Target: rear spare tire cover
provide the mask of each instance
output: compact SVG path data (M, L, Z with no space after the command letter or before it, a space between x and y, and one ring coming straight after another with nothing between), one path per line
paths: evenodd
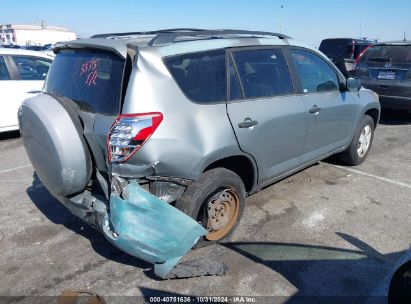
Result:
M80 120L75 115L75 110L63 105L49 95L41 94L24 101L19 111L19 117L20 129L26 151L33 166L41 181L52 194L57 197L66 196L83 191L89 181L91 174L91 158L81 130Z

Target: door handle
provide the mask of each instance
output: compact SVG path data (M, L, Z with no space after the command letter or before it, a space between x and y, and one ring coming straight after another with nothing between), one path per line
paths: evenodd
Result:
M309 108L309 113L316 114L318 114L322 109L316 105L314 105L310 110Z
M245 120L244 121L239 123L238 126L240 128L250 128L258 124L259 123L255 120L250 119L252 118L245 118Z
M32 90L27 92L29 94L38 94L42 92L41 90Z

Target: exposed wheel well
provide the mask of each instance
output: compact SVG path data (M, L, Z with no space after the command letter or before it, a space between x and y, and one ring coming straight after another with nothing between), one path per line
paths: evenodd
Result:
M370 109L365 112L365 115L368 115L372 117L374 122L374 127L376 128L378 123L379 115L379 111L377 109L373 108L374 109Z
M232 171L238 175L242 180L244 184L246 191L248 192L252 190L255 180L255 176L254 167L251 161L247 157L243 156L232 156L230 157L224 158L220 160L216 161L208 166L204 171L204 172L212 169L220 167L225 168Z

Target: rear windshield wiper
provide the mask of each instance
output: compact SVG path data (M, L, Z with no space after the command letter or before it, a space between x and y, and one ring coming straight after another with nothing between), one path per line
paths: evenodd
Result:
M389 57L370 57L372 58L367 58L368 62L369 61L384 62L391 61L391 58Z

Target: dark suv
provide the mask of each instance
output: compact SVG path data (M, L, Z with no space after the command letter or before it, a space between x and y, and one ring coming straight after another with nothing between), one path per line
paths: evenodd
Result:
M355 64L365 50L371 45L376 42L364 39L344 38L331 38L322 40L319 49L322 52L333 61L346 76L355 68Z
M382 108L405 110L411 111L411 41L401 41L399 42L393 42L378 44L370 47L362 57L356 67L355 75L361 79L363 86L372 90L379 94Z

